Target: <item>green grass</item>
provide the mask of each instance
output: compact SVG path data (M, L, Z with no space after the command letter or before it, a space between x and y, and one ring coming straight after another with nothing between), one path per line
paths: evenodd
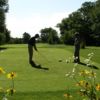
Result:
M75 94L76 89L74 80L68 79L65 76L66 73L72 70L72 69L74 65L73 63L67 63L65 62L68 58L73 56L73 51L74 47L73 46L57 45L38 44L37 45L39 52L40 53L34 52L34 58L35 62L42 65L42 67L50 68L48 69L50 70L37 69L33 68L28 62L28 56L27 45L22 45L7 45L1 46L6 48L8 48L2 51L4 52L0 52L0 66L4 68L7 73L13 71L14 71L17 73L17 77L15 79L15 85L16 93L12 96L8 96L9 100L66 100L63 95L65 93L68 88L74 96L73 100L80 100L80 97ZM81 59L82 63L86 57L88 53L94 52L95 55L94 56L93 61L98 68L100 68L100 47L86 47L86 49L81 49L80 53ZM0 86L5 87L5 88L10 86L10 81L4 77L2 76L0 76ZM82 65L78 66L82 69L89 69L91 68ZM98 76L100 75L100 71L95 69L93 70L96 71L97 75ZM97 80L100 82L99 76L98 78L97 76ZM62 62L59 62L59 59L62 59Z

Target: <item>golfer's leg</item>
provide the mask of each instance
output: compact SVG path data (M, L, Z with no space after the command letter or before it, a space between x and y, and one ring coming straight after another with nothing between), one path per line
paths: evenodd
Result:
M32 60L33 54L33 47L30 45L28 45L28 49L29 55L29 62L33 61Z
M76 61L77 57L77 49L75 45L74 56L74 62L77 62L77 59Z
M77 62L80 62L79 51L79 49L81 48L77 47L76 52Z
M78 49L78 62L80 62L80 49Z

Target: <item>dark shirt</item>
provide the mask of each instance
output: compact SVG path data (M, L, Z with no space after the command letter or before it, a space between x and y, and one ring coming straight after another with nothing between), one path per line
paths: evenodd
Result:
M36 43L35 37L32 37L28 42L28 44L34 46Z
M74 44L75 46L79 46L80 44L80 37L78 35L76 38L75 36L75 40Z

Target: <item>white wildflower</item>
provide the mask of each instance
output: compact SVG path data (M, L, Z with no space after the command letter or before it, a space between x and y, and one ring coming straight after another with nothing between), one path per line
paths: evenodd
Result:
M65 75L66 77L70 76L71 73L70 72Z
M66 58L66 63L70 63L69 62Z
M9 100L5 97L3 97L2 100Z
M89 53L88 56L89 58L91 55L91 53Z
M84 62L88 64L90 61L90 59L85 59Z
M75 70L75 66L72 71L74 74Z

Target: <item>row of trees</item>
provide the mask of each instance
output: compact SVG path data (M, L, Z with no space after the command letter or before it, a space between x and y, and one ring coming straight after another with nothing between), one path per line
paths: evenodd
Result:
M5 19L6 16L7 11L8 13L9 4L8 6L8 1L6 0L0 0L0 44L7 43L10 39L10 32L6 27L5 21L6 17Z
M39 37L38 42L47 43L52 44L56 44L60 43L60 39L59 39L57 31L50 27L51 28L47 28L41 29L40 33L41 31L40 38ZM10 43L15 43L17 44L22 43L26 43L24 44L28 43L28 42L31 37L29 33L25 32L24 31L22 38L11 38L9 42Z
M81 38L81 42L83 49L85 46L86 45L100 45L100 0L95 1L97 2L86 2L82 4L81 8L80 8L76 11L70 14L69 17L65 18L60 22L62 23L58 23L56 27L59 28L60 32L60 36L58 36L58 32L54 29L50 27L49 28L45 28L40 30L40 37L39 41L45 43L53 44L60 43L69 44L73 44L73 40L74 34L77 30L80 34ZM25 32L24 34L23 32L23 38L10 38L10 33L7 28L6 30L5 19L5 13L9 12L8 11L8 4L7 0L0 0L0 44L6 42L11 41L8 43L27 43L30 37L31 37L29 33Z
M16 38L18 37L14 38L10 38L9 44L24 44L22 43L26 44L30 38L31 37L29 33L25 32L24 31L22 38Z
M50 27L51 28L45 28L40 30L41 36L40 35L41 41L41 42L46 43L52 44L56 44L60 43L60 38L59 40L58 34L56 30Z
M80 33L81 41L81 45L83 49L85 46L86 45L95 45L100 46L100 0L95 1L97 2L86 2L82 4L81 8L80 8L76 11L70 14L68 18L64 18L61 22L62 23L58 23L57 26L59 28L61 37L58 37L58 35L57 31L51 28L45 28L40 30L41 36L41 40L42 42L51 44L60 43L69 44L73 44L74 40L74 38L73 40L74 34L75 32L79 32Z
M83 47L86 45L84 44L91 45L100 45L100 0L95 1L97 2L86 2L82 4L81 8L71 14L70 14L68 18L64 18L61 23L57 24L57 26L60 30L61 37L64 43L67 44L72 44L73 42L73 36L76 31L78 31L80 33L82 46Z

